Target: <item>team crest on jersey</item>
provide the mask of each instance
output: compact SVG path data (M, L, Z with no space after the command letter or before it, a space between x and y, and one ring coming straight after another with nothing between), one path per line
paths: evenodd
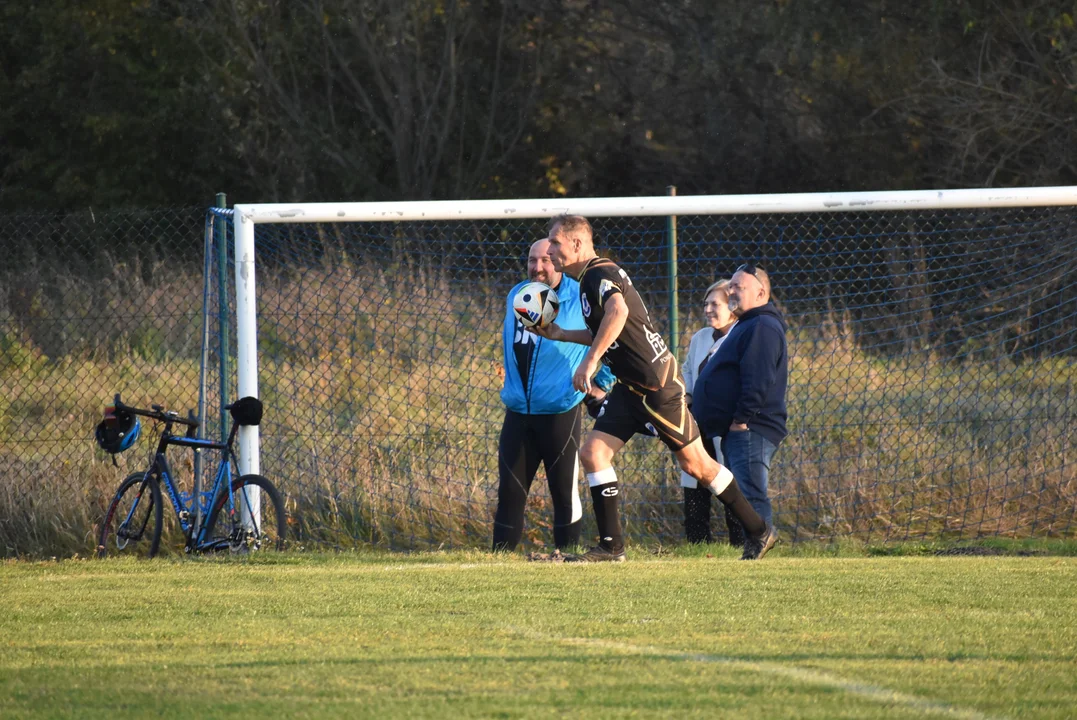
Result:
M667 351L667 347L664 340L660 334L652 331L645 327L644 329L646 336L648 342L655 354L651 361L652 363L660 359Z
M607 279L601 279L598 294L600 304L604 303L604 300L608 294L617 289L613 282Z
M581 305L583 313L585 317L589 317L591 313L591 310L587 296L584 294L581 298Z

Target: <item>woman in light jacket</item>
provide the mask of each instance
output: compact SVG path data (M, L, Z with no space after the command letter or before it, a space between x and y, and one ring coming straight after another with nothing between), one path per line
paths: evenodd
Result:
M708 325L695 333L691 339L687 356L682 366L688 405L691 409L693 388L700 371L721 344L736 321L729 308L726 288L729 283L727 278L710 285L705 291L703 310ZM711 493L705 488L698 488L696 478L681 472L681 484L684 494L684 511L686 538L691 543L713 542L710 527ZM727 512L726 516L730 545L743 545L743 532L738 521ZM723 459L709 439L704 438L704 445L708 453L722 464Z

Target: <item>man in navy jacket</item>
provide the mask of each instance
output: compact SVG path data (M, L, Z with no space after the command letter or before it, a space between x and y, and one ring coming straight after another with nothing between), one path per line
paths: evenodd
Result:
M504 385L500 395L506 410L499 441L499 490L493 530L493 550L513 550L522 537L526 500L540 460L545 469L554 509L554 544L559 549L580 544L582 506L578 492L582 402L597 409L616 379L604 365L596 377L595 386L586 394L573 388L572 375L588 350L583 345L546 339L524 328L513 312L512 301L522 282L508 292L503 330ZM528 281L544 282L557 292L560 304L557 322L564 327L585 329L577 280L554 270L548 253L549 241L543 238L531 246L528 259Z
M738 320L723 343L701 372L697 380L693 397L693 410L704 433L719 443L726 462L749 502L771 528L773 513L767 487L771 460L778 446L787 434L786 394L788 375L786 324L779 310L770 302L771 288L769 276L763 269L752 264L744 264L737 269L728 287L730 308ZM766 541L768 549L778 538L774 530Z

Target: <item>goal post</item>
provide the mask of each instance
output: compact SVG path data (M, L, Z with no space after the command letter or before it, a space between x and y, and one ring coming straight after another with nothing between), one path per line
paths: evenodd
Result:
M770 233L778 237L764 245L757 242L750 247L765 248L763 257L741 258L767 260L784 258L781 242L799 243L797 254L813 243L820 247L833 243L830 235L822 232L819 227L832 221L819 219L831 216L854 218L849 224L869 226L874 213L886 215L886 233L897 236L906 233L925 237L932 233L918 229L893 229L905 222L910 227L920 222L901 218L915 218L945 211L982 210L995 213L1008 209L1071 208L1077 205L1077 187L1044 187L1038 188L932 190L879 192L752 195L670 195L642 197L558 199L469 200L455 201L269 204L239 204L234 207L234 250L236 293L237 385L239 396L259 394L259 301L258 296L259 256L256 238L258 228L309 225L313 240L302 233L274 243L277 248L292 247L288 244L312 242L319 247L319 258L345 234L326 229L337 225L406 227L412 224L422 230L393 232L386 230L384 235L385 255L363 259L366 266L344 268L359 283L364 273L381 274L383 283L394 284L385 274L415 271L416 265L408 265L408 254L394 255L400 242L407 242L413 259L425 233L438 234L437 228L466 223L498 233L496 242L501 243L507 237L519 242L536 239L537 222L529 225L525 221L542 221L561 214L578 214L593 219L623 219L630 227L640 222L634 219L677 216L682 224L686 218L765 218L797 216L796 223ZM911 301L902 306L903 317L898 328L889 333L899 338L917 332L912 326L916 325L915 308L919 307L932 317L934 334L945 332L943 312L956 312L965 306L951 299L943 299L936 312L931 309L933 287L924 278L936 273L935 265L942 266L947 260L926 257L923 245L913 249L903 247L896 251L881 247L870 249L865 245L849 252L858 253L858 264L880 263L873 270L890 278L886 291ZM860 285L873 283L872 269L850 273L838 264L844 250L831 250L824 274L797 274L798 291L810 295L809 285L831 282L842 273L858 276L848 292L864 294L864 298L830 304L829 315L822 319L827 323L865 323L864 317L886 314L889 300L881 302L865 315L862 304L871 301L874 291L857 290ZM681 252L680 265L699 263L697 276L728 271L729 262L711 271L705 259L721 256L723 245L736 230L733 221L725 222L723 233L712 231L696 242L702 250L693 254ZM1005 261L1003 230L996 233L986 231L992 243L991 259L970 259L968 267L961 270L966 293L975 293L974 274L1003 268ZM1060 243L1077 244L1071 213L1066 221L1044 224L1044 239L1036 241L1035 247L1056 247L1059 255L1051 262L1073 263L1071 248L1062 248ZM239 435L241 472L258 472L260 447L258 427L241 428ZM821 511L813 521L819 526L804 536L825 536L827 527L834 528L833 535L843 534L843 528L867 526L846 518L840 521ZM977 251L974 238L980 227L990 223L971 218L958 231L963 253L972 258ZM354 513L362 517L363 530L356 539L385 540L384 531L370 528L379 524L357 498ZM519 278L523 267L508 265L492 268L483 265L483 278L495 273ZM955 328L955 332L963 335L969 347L975 347L978 328L971 325ZM680 297L669 297L669 302L693 308L697 299L682 292ZM346 310L352 314L343 322L365 323L367 317L354 305ZM301 474L322 461L307 459L287 471ZM370 348L382 351L387 343L384 337L365 340ZM303 292L295 290L317 306L317 288L306 287ZM273 330L272 342L278 345L289 342L280 330ZM1052 466L1051 473L1068 476L1072 469L1064 463L1062 467ZM814 318L825 316L828 299L813 309ZM480 230L474 230L474 243L494 242L494 235L484 239ZM824 465L830 461L819 459L812 473L826 476ZM1034 303L1043 303L1043 298L1033 292L1028 297L1029 314ZM487 518L469 517L466 524L474 530ZM432 519L427 508L426 521L434 535L440 520ZM1067 315L1059 321L1058 331L1071 332ZM296 315L291 325L302 325L303 310L288 310ZM384 458L392 449L370 448L372 455ZM340 495L325 501L339 513ZM1073 352L1052 350L1048 354L1069 359ZM384 323L371 332L375 334L394 331ZM970 317L992 312L988 307L970 311ZM1073 300L1067 287L1060 297L1068 304ZM625 255L623 262L632 274L633 259ZM332 361L345 362L344 356L334 349ZM900 506L900 495L907 491L894 487L895 501ZM1068 275L1061 279L1051 279L1051 289L1059 282L1069 283ZM600 254L610 246L600 240L597 248ZM504 229L515 222L528 230ZM791 278L793 274L787 267L779 279ZM872 231L857 231L857 237L869 237ZM304 346L295 356L314 352ZM324 318L324 308L319 307L316 316ZM829 492L841 497L842 491L831 488ZM937 348L921 348L927 353L937 352ZM1063 233L1063 237L1051 238L1049 233ZM532 495L543 492L537 483ZM365 490L355 495L370 499ZM305 480L293 477L292 482L304 484ZM467 472L483 472L467 465ZM271 474L278 475L282 469L274 467ZM911 347L917 344L916 338L907 341ZM347 249L340 252L356 254L357 250ZM304 446L303 441L297 439L295 447ZM754 220L745 220L745 224L759 224ZM684 348L670 347L677 354ZM798 332L804 328L792 327L791 332ZM496 442L488 451L496 453ZM839 497L835 501L848 502L847 498ZM410 471L402 468L398 471L403 475ZM792 386L789 393L797 393L797 388ZM310 441L309 446L313 449L318 443ZM382 262L386 267L370 267ZM784 288L778 284L779 297ZM903 268L911 273L903 277ZM417 395L412 402L421 403ZM641 234L657 232L648 229ZM455 291L450 281L449 292ZM359 240L355 248L363 248ZM1074 268L1064 265L1066 272ZM652 309L652 316L661 315Z
M237 398L259 396L257 343L257 296L255 248L254 234L256 221L239 211L238 206L233 216L234 228L234 255L236 296L237 360ZM239 458L239 470L241 474L259 473L260 467L259 440L258 426L241 426L237 435Z

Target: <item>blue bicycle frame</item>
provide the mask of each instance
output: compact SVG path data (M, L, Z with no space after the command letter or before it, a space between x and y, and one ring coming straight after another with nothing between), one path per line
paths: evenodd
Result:
M192 426L192 422L176 415L158 416L146 414L165 423L160 437L153 462L146 471L147 475L156 474L167 493L186 539L185 551L189 553L220 549L228 546L228 538L207 538L208 527L206 519L222 493L228 493L227 506L233 508L235 500L232 489L233 469L232 464L233 454L231 449L238 427L234 423L227 442L223 443L182 435L172 435L172 426L175 422ZM199 497L193 498L190 493L181 493L176 485L166 454L169 445L220 451L221 457L212 490L199 493ZM134 512L133 506L129 514Z

